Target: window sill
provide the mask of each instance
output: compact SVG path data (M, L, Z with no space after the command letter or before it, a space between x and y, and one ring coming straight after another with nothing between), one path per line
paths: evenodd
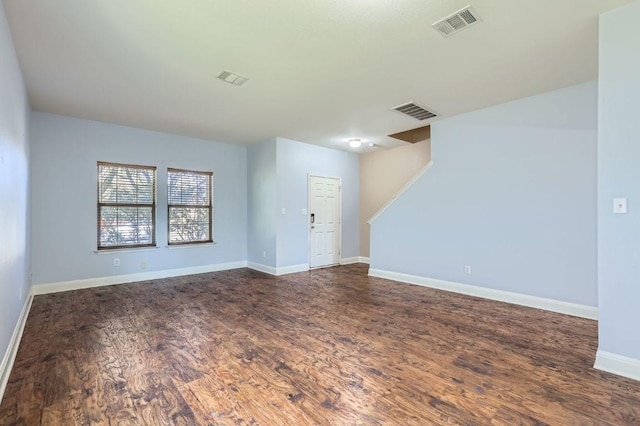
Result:
M192 248L207 247L216 245L216 242L214 241L215 242L203 243L180 244L176 245L166 245L165 248L170 249L181 249Z
M99 255L112 254L124 253L137 252L152 251L156 250L160 248L158 245L154 247L148 247L130 248L110 249L98 250L94 250L94 254L95 253Z

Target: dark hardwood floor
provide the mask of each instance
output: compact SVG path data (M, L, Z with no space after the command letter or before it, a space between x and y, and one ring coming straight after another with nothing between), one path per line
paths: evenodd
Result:
M245 269L37 296L34 300L11 377L0 410L0 424L51 425L130 424L245 425L494 424L604 425L640 424L640 383L592 369L597 345L597 323L593 321L368 277L365 265L351 265L277 277Z

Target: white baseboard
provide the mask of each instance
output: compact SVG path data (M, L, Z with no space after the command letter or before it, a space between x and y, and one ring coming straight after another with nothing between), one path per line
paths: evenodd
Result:
M340 260L340 264L343 265L353 264L358 263L369 263L369 257L356 256L355 257L343 258Z
M600 350L597 350L596 359L594 366L594 368L636 380L640 380L640 360Z
M220 271L247 267L247 261L232 262L182 268L121 275L86 279L33 285L32 290L34 295L39 295L88 288L143 281L196 274Z
M309 265L307 264L301 264L297 265L293 265L284 267L280 267L276 268L276 275L283 275L295 273L308 271L309 269Z
M308 271L310 269L308 264L303 264L280 267L274 267L254 262L247 262L247 267L265 273L276 276ZM357 256L353 257L345 258L340 259L340 265L345 265L359 263L369 263L369 258Z
M31 291L26 299L16 325L7 349L0 365L0 402L1 402L4 394L20 343L26 322L33 300L33 292Z
M493 289L465 284L429 278L407 274L375 269L369 269L369 275L371 276L433 288L499 301L575 316L594 320L598 320L598 308L590 306L577 304L556 300Z
M271 266L261 264L254 262L247 262L247 267L252 269L272 275L277 276L295 273L309 271L309 265L307 264L294 265L283 267L279 267L275 268Z
M254 270L276 276L276 268L274 267L269 266L250 261L248 262L247 263L247 267Z

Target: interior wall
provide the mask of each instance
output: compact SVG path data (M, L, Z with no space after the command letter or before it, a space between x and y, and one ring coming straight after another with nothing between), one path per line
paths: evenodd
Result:
M33 283L37 284L201 266L247 260L247 155L244 147L92 121L34 112L31 122L32 154L31 158L32 196L32 245ZM157 166L157 180L156 237L158 248L129 250L114 250L96 254L96 185L97 161ZM167 248L167 167L213 172L214 245L201 245ZM116 257L120 259L121 266L115 267L112 261ZM142 270L143 261L147 267Z
M596 175L597 125L597 83L591 82L438 121L432 124L432 158L434 165L373 222L371 230L371 268L461 283L597 307ZM471 274L465 274L465 265L471 266Z
M636 2L602 15L600 21L599 114L598 171L598 248L599 350L640 360L640 334L637 329L640 322L640 311L637 304L640 299L640 150L640 126L637 115L640 110L640 27L636 24L640 18L640 2ZM613 198L628 198L628 214L613 214ZM636 376L640 378L640 362L636 362Z
M430 139L414 144L409 144L391 149L380 150L360 155L360 197L359 204L360 216L359 220L360 240L360 256L369 257L370 253L370 225L366 222L431 160L431 142Z
M335 177L340 177L342 185L342 259L359 256L359 229L358 225L359 215L359 156L353 153L326 148L278 137L277 142L277 180L278 184L277 227L277 267L309 264L309 234L308 217L302 214L302 209L307 209L308 199L308 174ZM281 213L285 208L285 215Z
M5 356L14 330L30 289L28 231L29 199L29 151L28 128L29 106L22 76L2 3L0 2L0 193L0 360L5 362Z
M277 194L276 155L276 137L250 146L247 148L248 195L248 261L276 268L276 251L277 223L276 216Z

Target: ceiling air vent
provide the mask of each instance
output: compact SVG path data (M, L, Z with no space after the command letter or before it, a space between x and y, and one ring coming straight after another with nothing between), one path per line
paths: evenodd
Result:
M423 120L431 118L436 116L436 114L418 105L413 102L409 102L395 107L392 109L397 111L410 116L418 120Z
M246 82L248 78L232 72L228 71L225 70L218 74L217 77L225 82L239 86Z
M471 6L468 6L433 24L432 27L442 35L447 37L460 31L482 20Z

